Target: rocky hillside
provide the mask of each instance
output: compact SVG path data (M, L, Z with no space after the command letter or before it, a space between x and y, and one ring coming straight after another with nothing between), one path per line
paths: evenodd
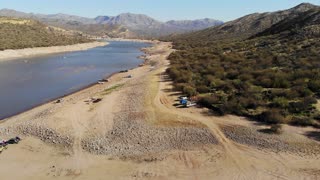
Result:
M309 10L305 12L299 13L295 16L292 16L285 19L267 29L262 32L258 33L257 35L253 36L253 38L258 37L272 35L278 34L282 37L286 37L291 38L299 36L306 37L320 37L320 7L316 7Z
M170 41L174 41L174 48L179 50L170 55L171 66L167 72L174 81L176 89L181 91L190 96L198 96L199 103L221 114L234 114L248 117L258 121L273 124L279 124L286 123L295 125L320 127L320 110L318 106L320 94L320 65L319 60L320 48L320 7L309 4L302 4L288 10L271 13L249 15L221 26L179 36L171 37Z
M11 49L17 49L37 47L43 47L63 45L67 45L81 43L89 42L89 40L78 33L74 32L67 31L59 28L51 27L45 25L37 21L28 19L27 19L1 17L0 18L0 50Z
M77 16L70 15L64 14L58 13L60 14L54 14L48 15L42 14L26 13L9 9L1 9L0 12L0 16L13 17L22 18L35 19L44 22L52 22L57 21L66 22L70 22L75 21L84 24L91 24L95 23L95 20L88 18Z
M180 37L183 39L187 36L191 41L195 41L197 39L221 40L231 39L235 38L240 39L244 39L254 35L267 29L283 20L290 18L298 17L300 13L303 13L313 9L317 9L318 7L314 5L307 3L303 3L291 9L282 11L263 13L256 13L245 16L240 18L233 21L227 22L225 24L215 27L210 28L200 31L188 34L185 34ZM176 39L180 38L177 35Z
M13 17L34 19L48 25L59 27L72 30L83 31L92 35L103 35L113 37L151 37L168 35L174 33L183 33L202 29L222 24L224 22L218 20L210 19L193 20L179 21L175 21L161 22L150 17L145 15L139 14L126 13L115 16L99 16L94 19L64 14L54 14L50 15L27 13L17 11L8 9L2 9L0 12L0 16Z

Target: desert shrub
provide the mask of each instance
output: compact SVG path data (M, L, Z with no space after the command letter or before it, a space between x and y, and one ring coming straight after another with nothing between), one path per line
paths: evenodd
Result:
M203 106L208 108L212 108L214 104L219 104L220 102L219 98L216 96L204 96L206 97L201 97L198 102L199 104Z
M301 116L295 116L295 118L294 116L290 122L290 124L298 126L311 126L315 123L313 122L314 120L309 117Z
M190 83L192 79L192 74L188 72L183 71L183 72L178 74L178 75L174 80L175 82L180 83Z
M318 102L317 99L311 96L304 98L303 101L305 104L310 106L317 103Z
M310 96L312 95L312 91L305 87L306 86L298 85L300 86L296 86L291 89L295 90L298 94L299 92L299 96L301 97L305 97Z
M183 89L183 93L184 93L188 96L195 96L197 93L196 89L190 86L185 86Z
M238 99L236 98L230 98L229 100L222 105L220 107L220 112L223 114L227 114L232 113L238 115L244 115L246 111L245 107L243 107L243 104L240 104Z
M286 88L290 87L290 85L289 81L282 77L275 77L275 79L273 81L271 86L274 88Z
M238 100L240 105L244 108L247 109L255 109L260 105L260 101L259 100L254 98L255 97L240 97Z
M271 109L269 110L264 112L258 117L259 119L260 120L266 123L271 124L277 124L284 123L285 119L285 118L281 112L279 111L281 110L275 109Z
M288 99L287 99L283 97L277 97L273 99L271 105L271 107L275 108L279 108L286 109L289 107L289 103Z
M314 119L318 121L320 121L320 112L319 111L315 113L314 112L313 119Z
M302 101L298 101L296 102L291 102L289 105L289 111L293 113L299 113L304 111L308 109L308 105L307 107Z
M206 93L210 92L210 91L209 87L204 85L201 85L197 87L197 92L202 93Z
M317 99L316 99L312 97L307 97L303 99L302 100L289 103L289 111L293 113L297 113L300 114L304 112L307 112L313 109L313 104L317 103Z
M280 124L272 124L270 128L270 131L271 133L280 134L283 132L282 129L282 125Z
M289 99L295 99L300 97L300 96L299 92L296 91L292 89L290 90L283 91L285 92L284 98L285 97Z
M166 71L167 74L174 80L175 80L180 76L180 72L175 68L174 67L172 68L168 68Z
M233 69L228 71L226 76L227 78L232 80L237 78L237 77L239 74L237 70Z

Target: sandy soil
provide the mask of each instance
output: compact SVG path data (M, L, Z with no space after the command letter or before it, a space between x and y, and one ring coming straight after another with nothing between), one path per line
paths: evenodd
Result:
M0 138L8 138L18 135L24 139L17 145L11 145L0 156L0 174L3 179L133 179L305 179L320 179L320 142L316 135L310 136L309 132L319 133L317 129L285 126L283 135L272 135L264 133L266 126L249 121L241 117L232 116L218 117L214 116L206 109L192 108L186 109L175 106L179 93L172 91L172 85L164 73L168 64L167 57L172 51L170 43L154 42L154 46L145 50L147 62L153 66L148 65L132 70L127 73L117 74L110 78L110 82L83 90L64 98L62 103L56 104L52 102L6 120L0 123ZM100 97L104 99L96 104L84 102L92 97ZM123 78L129 74L133 75L132 79Z
M38 56L50 54L61 53L76 51L81 51L90 49L95 47L104 46L108 44L105 42L93 42L91 43L87 43L79 44L64 46L43 47L33 48L20 49L16 50L8 50L0 51L0 61L4 61L11 60L19 58Z

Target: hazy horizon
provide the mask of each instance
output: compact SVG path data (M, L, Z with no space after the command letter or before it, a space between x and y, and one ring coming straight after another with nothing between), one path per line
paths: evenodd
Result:
M119 2L109 0L101 1L103 0L81 1L71 0L67 1L57 0L54 1L44 0L40 2L37 0L30 0L27 2L23 2L16 0L6 1L0 0L0 9L6 8L29 13L52 14L56 14L60 13L92 18L96 17L100 15L113 16L124 13L144 14L161 21L176 20L192 20L197 19L210 18L225 21L230 21L245 15L258 12L260 13L281 10L290 8L304 2L318 5L320 4L320 0L301 1L299 0L286 0L281 2L274 0L266 2L259 2L251 0L237 1L226 0L222 2L214 0L211 1L205 0L201 2L195 1L191 1L179 3L179 1L173 2L166 0L159 2L151 2L147 0L140 0L133 2L126 0Z

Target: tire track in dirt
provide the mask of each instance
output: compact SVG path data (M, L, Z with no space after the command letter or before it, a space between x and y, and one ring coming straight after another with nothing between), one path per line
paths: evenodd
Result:
M161 83L159 83L158 92L153 102L153 107L154 111L159 111L162 113L174 115L180 118L184 118L191 119L195 121L205 125L212 133L216 138L224 150L225 160L230 166L235 168L234 175L238 176L234 179L254 179L259 176L259 172L269 177L280 179L291 179L289 177L280 173L283 169L287 170L287 166L283 163L277 158L273 158L260 160L261 152L252 148L242 145L238 144L227 138L223 132L220 128L219 125L214 122L214 118L210 117L206 117L202 115L191 113L185 111L182 113L172 106L166 96L167 96L164 91L166 82L163 75L162 75L165 69L161 69L163 70L155 76L158 76L157 81ZM261 161L264 166L263 160L269 161L276 164L280 166L277 173L273 168L266 170L263 166L257 167ZM190 167L189 160L185 159L186 167ZM269 154L264 154L265 155L262 157L269 156Z

